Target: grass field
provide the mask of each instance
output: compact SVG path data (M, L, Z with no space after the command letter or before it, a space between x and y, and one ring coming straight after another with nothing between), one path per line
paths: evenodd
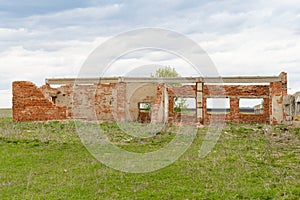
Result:
M205 158L199 159L198 150L204 138L206 129L199 129L196 138L191 146L179 160L169 166L154 172L142 174L123 173L109 168L105 166L92 157L82 144L76 133L74 122L59 122L55 121L42 123L35 122L27 123L13 123L10 118L0 119L0 199L300 199L300 129L283 126L273 127L255 124L249 125L228 124L223 131L219 140L212 152ZM152 151L166 145L175 135L171 132L167 131L148 139L135 139L124 133L113 123L104 123L100 125L113 142L125 149L141 152Z
M10 109L6 109L0 108L0 118L11 118L12 116L12 110Z

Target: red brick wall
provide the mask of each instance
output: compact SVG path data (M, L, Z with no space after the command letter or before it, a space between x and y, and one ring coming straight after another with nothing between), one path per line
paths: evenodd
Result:
M159 115L159 109L161 105L162 107L163 91L163 84L158 84L157 86L156 93L155 102L151 109L151 119L152 123L158 123L159 121L158 117ZM144 113L143 115L145 115Z
M13 119L16 123L16 121L36 121L55 120L59 120L66 119L66 107L56 106L53 102L46 98L42 92L42 90L35 86L33 83L24 81L17 81L13 83Z
M182 114L184 113L178 113L174 111L174 97L197 98L196 97L196 85L186 85L182 86L178 86L168 87L167 90L169 97L169 105L168 112L169 110L168 123L172 124L175 123L176 123L193 124L197 123L197 119L196 114L192 115Z
M196 85L186 85L182 86L178 86L168 87L167 89L169 96L186 97L196 97Z
M270 110L270 90L268 85L227 85L223 86L217 85L204 85L203 89L204 91L204 98L203 102L204 106L204 123L208 124L212 121L221 121L239 123L270 123L270 114L269 116ZM239 101L241 97L248 98L264 98L264 113L260 114L244 114L239 112ZM211 97L226 97L230 98L230 112L225 114L211 114L207 112L207 107L206 100Z
M121 121L125 119L125 113L126 91L126 85L123 83L111 83L109 84L85 85L79 85L75 86L73 93L74 96L73 101L73 106L71 109L75 112L71 117L89 120L95 120L103 122L108 122Z
M216 97L227 97L231 96L250 97L254 97L269 96L269 86L267 85L226 85L222 86L218 85L204 85L203 89L204 93L205 96Z
M75 118L89 120L95 120L112 122L126 119L125 118L126 88L126 83L118 83L91 85L76 85L73 89L73 85L67 85L57 88L52 88L48 85L45 85L39 88L30 82L19 81L13 83L13 117L14 121L35 121L58 120L69 118ZM59 105L55 105L51 100L53 96L57 96L56 103ZM58 106L60 105L66 105L67 106Z
M281 72L280 74L282 86L282 91L283 95L287 95L287 73L285 72Z
M72 91L71 96L72 100L72 104L70 112L72 113L72 118L78 119L91 120L96 121L97 118L94 104L96 99L95 98L96 86L94 85L75 85Z
M114 117L113 114L117 115L116 114L116 112L113 113L113 108L112 110L113 104L113 100L114 102L113 95L113 91L115 88L116 84L100 84L102 85L97 85L95 96L94 107L95 113L96 111L97 120L101 121L105 121L110 122L114 121Z
M285 72L283 72L280 74L281 78L281 82L271 82L270 85L270 93L271 99L270 97L270 102L274 101L272 100L274 99L277 105L278 109L280 109L276 114L271 111L273 111L272 102L270 105L270 117L271 115L270 123L273 125L275 125L279 123L283 123L283 122L286 117L286 115L284 111L283 100L283 96L286 95L287 95L287 77ZM277 118L274 116L279 114L277 113L282 113L282 119L279 119L282 121L278 121L278 118ZM279 118L281 118L280 116Z
M14 121L33 121L56 120L70 118L94 119L111 122L116 121L125 121L126 117L125 108L126 110L126 83L117 83L90 85L77 85L74 90L73 85L67 85L57 88L52 88L48 85L45 85L40 88L36 87L32 82L17 81L13 83L13 117ZM281 115L285 115L283 111L282 97L287 94L287 78L286 73L280 73L281 82L273 82L268 85L203 85L203 113L204 118L203 123L208 124L213 120L220 120L224 119L226 122L247 123L273 123L271 124L282 123L276 119L279 119L278 114L272 116L272 100L276 100L278 109L282 109ZM196 115L186 115L174 112L174 96L183 97L196 98L196 85L186 85L182 86L166 87L169 99L168 118L168 123L175 123L179 122L188 123L196 123ZM239 112L239 100L242 98L264 98L264 113L260 114L244 114ZM225 97L230 98L230 112L226 114L210 114L207 112L206 99L211 97ZM163 85L158 85L156 97L149 96L149 99L155 100L154 110L151 118L157 118L159 105L162 103L163 95ZM55 105L51 100L53 96L57 96L57 101Z
M50 101L52 101L52 97L51 99L52 96L57 96L60 92L59 90L55 88L51 88L50 85L46 84L39 88L43 94L45 98L46 98Z
M62 105L66 106L67 110L66 111L67 118L72 118L73 116L73 85L64 85L60 87L59 88L59 92L61 92L57 94L58 98L57 99L57 105L63 106Z
M117 98L117 102L116 110L113 112L117 114L116 115L114 120L120 122L121 122L125 121L126 117L126 111L125 113L126 105L126 83L121 82L116 84Z

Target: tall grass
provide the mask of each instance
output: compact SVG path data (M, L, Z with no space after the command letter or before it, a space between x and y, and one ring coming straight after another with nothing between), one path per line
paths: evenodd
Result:
M10 120L0 120L0 199L300 199L300 148L300 129L284 126L271 127L266 125L252 124L241 125L237 124L228 124L223 131L217 144L207 157L201 159L198 152L206 132L206 128L198 129L198 135L191 146L180 159L169 166L154 172L142 174L123 173L107 167L92 157L81 143L80 139L77 135L74 122L70 121L60 122L56 121L46 122L32 122L14 123ZM100 125L112 142L120 147L130 151L143 152L153 151L162 147L172 140L174 133L171 127L148 138L140 139L124 132L114 123L104 123Z

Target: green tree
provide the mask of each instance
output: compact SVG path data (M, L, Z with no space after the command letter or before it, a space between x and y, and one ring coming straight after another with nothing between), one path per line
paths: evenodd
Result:
M163 68L158 68L153 76L153 74L151 74L151 77L163 78L164 77L171 77L177 78L175 77L180 77L180 76L176 70L174 69L176 68L172 68L169 66L167 66ZM183 110L187 109L187 106L186 99L178 97L175 97L174 100L174 111L177 112L181 112ZM181 84L172 84L172 86L181 86Z
M165 66L167 67L157 69L154 75L152 74L151 73L151 77L180 77L180 76L175 69L176 68L172 68L169 66Z

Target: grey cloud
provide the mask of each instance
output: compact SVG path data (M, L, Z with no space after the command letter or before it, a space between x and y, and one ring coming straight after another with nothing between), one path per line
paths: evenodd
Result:
M161 27L177 31L190 37L202 46L211 56L222 75L277 75L281 71L288 71L290 84L294 88L300 75L299 68L300 62L297 54L300 50L299 34L300 30L299 16L300 8L298 1L264 1L260 0L248 1L186 1L180 0L170 1L166 0L155 3L148 1L118 1L90 0L83 3L77 1L71 5L68 1L60 1L57 8L49 2L41 1L34 5L34 0L26 0L17 5L11 5L16 1L11 1L0 14L0 58L10 59L1 62L6 64L0 66L1 75L0 82L2 89L10 88L11 81L15 78L21 79L25 78L41 84L46 76L73 76L80 65L79 56L85 56L94 48L102 42L96 43L94 38L101 37L110 38L121 32L141 27ZM144 60L156 62L166 62L168 58L172 63L172 58L165 55L148 54L139 56ZM24 62L16 63L24 58L23 51L27 52L28 61L27 65L33 65L30 69L35 75L31 76L23 73ZM42 63L39 59L40 56L49 62ZM34 9L42 7L41 12L35 12ZM31 9L23 6L27 2ZM22 48L23 50L12 51L16 48ZM130 60L133 56L128 55L126 59ZM116 43L114 48L118 48L120 44ZM41 64L45 69L40 70ZM4 2L0 0L0 6ZM141 42L137 38L136 43ZM11 68L8 72L5 68Z

